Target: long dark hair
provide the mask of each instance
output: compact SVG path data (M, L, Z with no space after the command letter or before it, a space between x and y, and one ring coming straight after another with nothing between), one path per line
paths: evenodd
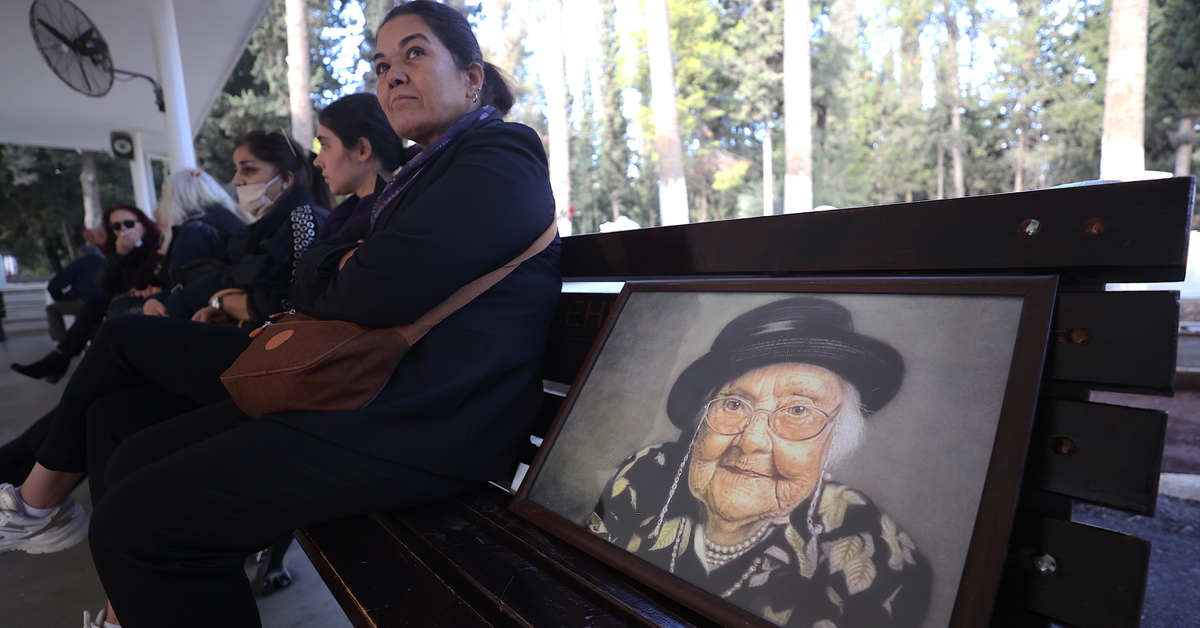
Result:
M386 170L395 171L401 164L401 147L399 138L391 126L375 95L366 93L357 93L340 98L321 111L318 118L321 125L332 131L347 149L353 149L361 137L369 142L373 155L377 156Z
M117 234L111 229L111 214L119 210L124 210L134 214L142 225L145 232L142 238L144 244L152 244L157 245L161 236L160 228L155 221L148 217L145 213L135 206L126 204L119 204L103 210L102 218L106 239L100 249L105 253L115 252Z
M389 21L402 15L414 15L420 18L430 27L452 55L458 68L467 72L473 63L480 63L484 71L484 80L480 94L483 103L494 107L503 115L507 114L513 105L515 99L502 71L490 63L483 61L480 46L470 25L463 14L452 8L431 0L411 0L391 8L380 25L380 30Z
M252 130L240 138L235 144L235 148L245 146L255 157L271 164L279 174L292 173L296 188L303 186L310 189L318 205L323 208L332 207L332 197L318 168L313 165L314 155L281 130L270 131Z

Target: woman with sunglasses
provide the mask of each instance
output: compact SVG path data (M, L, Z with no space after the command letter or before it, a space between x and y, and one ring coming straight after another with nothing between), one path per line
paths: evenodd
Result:
M107 296L93 298L86 301L65 336L51 353L39 361L28 365L12 364L11 368L21 374L55 383L66 373L72 360L82 352L104 318L112 298L129 290L143 290L157 285L156 270L161 257L158 253L160 227L139 209L131 205L117 205L104 210L102 220L106 238L101 248L105 255L104 262L94 279Z

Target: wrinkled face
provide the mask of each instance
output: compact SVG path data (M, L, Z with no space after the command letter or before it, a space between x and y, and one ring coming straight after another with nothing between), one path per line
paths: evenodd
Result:
M321 169L322 175L332 193L338 196L355 193L365 177L374 178L374 173L365 158L360 158L361 153L356 147L346 147L339 137L322 124L318 124L317 139L320 145L320 150L314 164Z
M768 413L799 403L813 405L833 416L842 401L842 385L839 377L826 369L808 364L784 363L759 368L731 381L719 391L718 395L735 395L751 402L758 411L741 433L730 435L718 434L702 423L694 443L689 471L689 484L692 494L705 505L708 516L743 523L786 515L802 502L815 489L833 430L832 420L816 437L801 441L790 441L779 438L768 426Z
M423 147L433 142L463 116L480 106L470 101L484 81L482 67L476 63L467 71L458 69L450 52L421 18L413 15L401 15L387 22L379 31L373 63L378 78L377 97L393 128L400 137L408 139Z

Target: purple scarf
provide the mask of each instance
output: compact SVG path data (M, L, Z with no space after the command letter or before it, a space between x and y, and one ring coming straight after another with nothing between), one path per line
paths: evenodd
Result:
M383 209L396 199L420 173L430 158L455 138L460 132L478 122L485 120L496 112L495 108L488 104L478 109L470 112L461 118L432 144L426 147L406 164L389 182L376 199L371 212L371 228L373 229Z

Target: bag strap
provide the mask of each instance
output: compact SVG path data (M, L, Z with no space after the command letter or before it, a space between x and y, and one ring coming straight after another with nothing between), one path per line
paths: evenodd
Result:
M518 265L542 252L553 240L557 235L557 224L553 220L550 225L526 251L507 264L480 277L462 287L440 304L429 311L411 325L402 325L391 328L408 341L409 346L413 345L434 326L496 284L514 270Z

